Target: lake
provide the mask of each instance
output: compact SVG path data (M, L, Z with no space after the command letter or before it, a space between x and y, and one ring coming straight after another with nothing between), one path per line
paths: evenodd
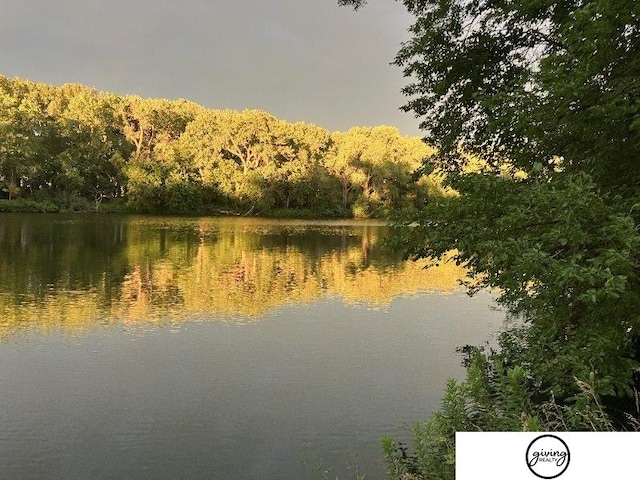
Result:
M408 439L408 428L438 408L447 378L465 376L456 346L485 343L501 326L505 315L494 309L488 293L469 297L457 286L465 271L449 263L428 268L428 262L407 262L383 248L382 241L389 231L381 222L272 220L240 218L194 218L99 215L4 214L0 216L0 479L274 479L355 478L356 470L370 479L385 478L379 439L386 434Z

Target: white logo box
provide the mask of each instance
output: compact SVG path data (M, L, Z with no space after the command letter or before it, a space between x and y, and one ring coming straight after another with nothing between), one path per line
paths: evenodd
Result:
M481 479L502 480L552 478L564 480L615 478L640 478L640 432L457 432L456 437L456 480L476 480Z

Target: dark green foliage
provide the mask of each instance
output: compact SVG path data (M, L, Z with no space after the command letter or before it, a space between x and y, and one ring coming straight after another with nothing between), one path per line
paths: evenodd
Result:
M457 248L456 261L471 267L471 289L494 287L499 289L499 301L530 326L528 355L533 359L545 359L534 367L541 389L563 400L575 393L577 379L585 382L593 372L598 380L596 390L599 395L629 395L633 393L637 336L640 325L640 279L638 275L638 256L640 241L633 212L640 196L626 199L618 195L602 193L587 174L565 174L549 182L533 176L521 180L474 174L460 177L455 185L460 197L441 199L426 206L418 220L419 226L398 228L397 243L413 256L441 256L453 246Z
M593 376L595 393L604 397L634 395L640 303L639 250L640 163L638 159L640 136L633 122L640 114L637 102L640 46L637 26L638 6L627 2L472 2L426 1L404 2L417 17L412 40L404 45L396 61L418 80L405 90L412 98L407 107L423 117L428 139L438 140L440 150L433 163L449 171L448 184L460 194L428 203L421 213L399 219L419 226L398 229L398 243L411 257L440 256L454 247L456 261L471 268L472 290L486 287L499 288L499 301L528 326L527 351L537 389L567 403L583 383ZM472 158L478 173L469 173L467 166Z
M54 203L50 201L40 201L29 199L16 199L14 200L8 200L0 201L0 212L13 212L28 213L32 212L39 213L56 213L60 211L60 208Z
M453 433L460 430L574 430L629 429L637 427L640 347L640 87L640 3L621 0L555 1L469 0L403 0L405 8L417 18L396 59L412 82L403 91L409 98L406 108L421 118L427 141L440 149L424 169L438 169L448 174L446 183L459 194L427 202L422 210L396 215L398 223L395 246L411 257L440 257L454 248L454 260L471 268L470 290L492 287L507 310L522 327L505 332L499 353L473 353L465 383L449 385L441 411L416 430L416 459L409 464L419 478L452 478ZM386 446L394 478L399 478L397 451ZM342 4L361 6L365 1L341 0Z
M487 353L477 348L467 348L467 377L464 382L448 381L440 410L436 412L426 421L413 426L413 447L395 444L388 436L381 441L387 460L389 477L399 479L429 479L438 480L455 478L455 433L466 431L610 431L616 428L601 404L593 384L593 377L587 382L579 382L573 403L569 406L556 402L555 398L543 395L539 392L529 364L514 364L522 355L526 355L522 336L527 334L522 329L504 333L500 340L501 351ZM631 426L636 428L639 423L633 422Z
M403 2L418 19L411 30L413 38L403 46L395 61L416 81L404 89L410 99L405 108L422 117L427 141L440 147L442 165L453 170L466 162L458 153L459 144L496 168L505 163L530 172L536 163L546 171L553 172L560 156L564 170L579 170L591 173L599 184L618 189L637 185L640 180L637 101L640 37L637 30L639 7L637 2L603 0L559 2L555 1L515 2L510 0L434 1L419 0Z

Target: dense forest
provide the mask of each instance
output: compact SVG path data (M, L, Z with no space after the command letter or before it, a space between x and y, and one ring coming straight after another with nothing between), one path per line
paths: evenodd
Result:
M396 128L387 126L355 127L346 132L331 132L314 124L286 122L260 110L211 110L185 100L147 99L101 92L79 84L67 84L60 87L0 76L0 199L0 210L28 211L89 210L173 213L218 213L365 217L383 215L391 209L403 209L421 205L428 197L441 193L435 178L424 175L416 178L414 172L433 151L418 138L402 136Z

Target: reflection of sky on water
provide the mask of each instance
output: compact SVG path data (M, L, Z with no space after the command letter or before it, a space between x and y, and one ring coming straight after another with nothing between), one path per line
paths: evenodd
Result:
M0 472L8 478L58 479L115 478L157 479L182 478L267 479L319 477L313 468L330 469L332 477L352 478L355 464L369 478L383 478L379 440L384 434L407 435L402 428L425 417L439 405L446 378L464 374L455 347L485 342L500 326L504 315L490 308L491 298L487 293L471 298L456 288L463 271L451 265L426 269L389 255L380 245L386 231L383 225L355 222L275 222L257 219L191 219L117 216L9 215L0 217L0 454Z
M446 379L464 374L454 348L469 343L483 343L500 325L502 316L488 308L488 294L470 298L461 292L444 295L431 293L393 299L385 308L373 310L326 297L310 305L286 305L265 315L262 322L223 323L206 318L201 322L180 322L168 327L143 323L93 327L81 335L70 336L57 331L43 336L32 330L0 345L1 410L0 415L0 470L13 478L73 479L88 478L215 478L244 479L317 478L302 461L314 457L341 478L349 478L343 468L356 462L368 478L383 478L379 440L383 434L407 436L403 428L427 416L439 403Z

